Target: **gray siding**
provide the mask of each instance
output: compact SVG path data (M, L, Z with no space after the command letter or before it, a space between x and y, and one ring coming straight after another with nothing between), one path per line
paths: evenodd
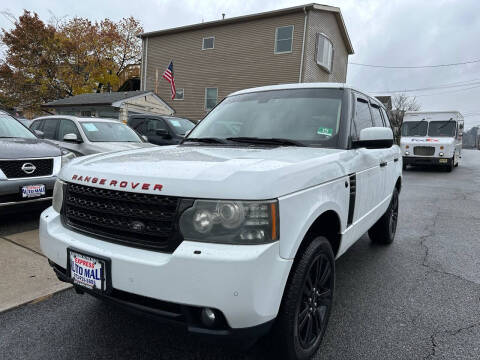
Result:
M338 23L333 13L316 10L310 10L308 14L307 29L305 44L304 70L302 78L302 82L346 82L348 55L347 49L341 34ZM324 33L332 41L334 49L333 68L332 73L328 73L316 63L316 39L318 33Z

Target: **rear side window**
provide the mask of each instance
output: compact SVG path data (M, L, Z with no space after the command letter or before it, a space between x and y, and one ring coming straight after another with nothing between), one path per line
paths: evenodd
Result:
M361 130L365 128L371 127L373 126L372 119L368 103L367 101L361 98L357 98L355 106L355 116L352 129L352 140L358 140L359 136Z
M59 120L57 119L46 119L45 121L44 119L44 124L43 128L44 138L54 140L56 135L56 131Z
M382 118L380 107L376 106L378 105L371 104L372 115L373 121L373 125L376 127L384 127L384 124Z

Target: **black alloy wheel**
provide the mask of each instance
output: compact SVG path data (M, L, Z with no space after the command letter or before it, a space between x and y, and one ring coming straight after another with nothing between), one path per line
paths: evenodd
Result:
M297 331L299 343L303 349L307 351L316 346L323 336L327 324L328 318L331 308L333 297L332 265L329 258L324 254L320 254L311 262L304 284L303 289L297 309Z

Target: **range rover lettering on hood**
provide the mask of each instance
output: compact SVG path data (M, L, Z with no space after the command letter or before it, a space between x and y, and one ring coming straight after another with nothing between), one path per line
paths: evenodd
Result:
M122 180L102 178L74 174L71 179L76 181L76 182L96 184L112 188L119 187L117 188L136 190L142 190L146 191L150 190L157 191L162 191L163 185L159 184L155 184L135 182Z

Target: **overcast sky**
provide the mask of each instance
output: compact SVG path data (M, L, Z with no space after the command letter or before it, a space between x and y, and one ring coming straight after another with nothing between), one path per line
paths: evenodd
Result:
M438 0L434 1L410 0L319 0L318 3L337 6L341 8L355 52L349 59L350 62L392 66L419 66L457 63L480 59L480 0ZM117 19L132 15L141 21L146 31L150 31L219 19L224 12L228 18L308 3L308 1L284 0L237 0L145 0L123 1L87 0L77 1L55 0L1 0L0 10L7 10L17 16L25 9L37 12L45 22L54 14L58 17L67 16L78 16L99 19L106 17ZM347 82L366 91L377 94L389 90L422 89L464 82L462 86L419 91L408 94L417 94L423 110L459 110L465 114L475 114L465 117L466 128L480 124L480 62L467 65L418 69L392 69L374 68L349 65ZM0 16L0 28L10 28L11 24L4 16Z

